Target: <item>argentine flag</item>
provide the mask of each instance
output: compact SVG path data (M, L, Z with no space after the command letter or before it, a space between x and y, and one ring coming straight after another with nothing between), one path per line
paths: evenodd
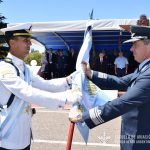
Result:
M87 111L87 110L92 108L98 105L102 105L111 99L104 93L104 92L93 83L89 80L87 78L83 72L82 67L82 62L89 62L89 54L92 47L92 29L94 22L94 20L89 20L87 23L85 32L84 36L84 40L80 50L78 56L76 64L76 68L77 72L73 82L72 85L72 89L75 90L79 91L82 93L82 97L81 106L83 111ZM89 130L88 126L84 123L79 123L81 122L77 123L76 124L85 142L86 143L87 143L89 135ZM76 107L75 105L77 104L74 104L75 108Z

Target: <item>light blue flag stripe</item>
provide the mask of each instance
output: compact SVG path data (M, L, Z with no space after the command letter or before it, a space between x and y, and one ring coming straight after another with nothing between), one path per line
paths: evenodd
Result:
M85 76L83 72L82 71L82 67L81 65L82 61L88 62L89 60L89 53L91 49L92 45L92 29L91 31L92 27L91 26L87 26L86 30L85 31L84 37L84 41L81 48L79 53L78 56L76 64L76 70L79 71L75 78L74 82L72 86L73 89L77 89L81 91L82 93L83 96L84 94L85 80ZM85 123L76 123L77 126L85 142L86 143L87 143L89 135L89 129ZM85 101L84 96L81 103L83 109L84 109L83 111L87 110L86 109L86 104L85 106L84 101Z
M86 26L84 41L80 50L78 56L76 64L76 69L78 72L73 82L72 87L74 90L78 90L82 92L82 98L81 105L83 109L83 111L87 111L89 109L94 107L98 105L102 105L106 103L106 102L110 100L107 95L100 90L97 86L87 79L87 78L83 72L81 63L84 61L85 62L89 62L89 54L92 47L92 26L91 19L87 24L87 28ZM89 129L85 123L76 123L77 126L85 142L86 143L87 143L89 135Z

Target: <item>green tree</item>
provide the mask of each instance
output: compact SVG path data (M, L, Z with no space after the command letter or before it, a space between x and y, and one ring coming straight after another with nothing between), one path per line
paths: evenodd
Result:
M6 56L8 52L8 48L3 46L3 45L5 42L4 35L0 35L0 59L2 59ZM0 29L6 27L7 25L8 24L3 22L6 18L5 17L1 15L1 12L0 15ZM4 1L0 0L0 3Z
M24 60L27 64L30 64L31 60L36 60L37 61L37 65L40 66L41 64L41 59L43 56L44 55L38 52L40 51L34 51L30 53Z
M1 12L0 15L0 29L6 27L7 25L8 24L3 22L6 18L5 17L1 15ZM0 3L4 1L0 0Z

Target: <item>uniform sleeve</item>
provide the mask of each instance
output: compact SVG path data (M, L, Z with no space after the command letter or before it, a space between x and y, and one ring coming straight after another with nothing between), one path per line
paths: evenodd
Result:
M83 115L83 117L86 123L89 127L90 128L92 128L96 126L106 122L124 114L135 108L137 108L145 104L150 102L150 86L149 82L150 80L150 76L145 74L146 75L143 75L137 79L135 85L133 85L131 89L131 86L124 95L110 102L108 102L104 105L102 106L98 106L90 110L88 111L90 112L85 112Z
M60 78L48 80L44 80L44 79L37 75L32 75L32 83L33 87L43 90L45 90L51 92L59 92L64 91L70 89L70 88L67 83L66 78Z
M103 89L104 88L116 90L126 90L130 82L131 78L133 75L134 74L130 74L125 76L121 78L111 75L109 75L105 73L94 71L93 70L93 75L91 81L99 87Z
M38 105L50 108L55 108L59 106L60 105L64 106L66 99L66 93L64 92L60 92L54 93L46 91L39 89L36 88L31 86L26 82L16 75L16 71L15 71L14 67L10 67L10 65L6 66L8 67L2 66L4 67L0 67L1 68L0 75L0 83L5 89L10 91L12 93L17 97L25 101L34 103Z

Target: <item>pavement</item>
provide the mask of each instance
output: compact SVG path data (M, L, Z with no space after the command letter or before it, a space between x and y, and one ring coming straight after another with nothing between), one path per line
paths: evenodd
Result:
M56 110L51 110L41 107L36 106L36 109L37 113L33 116L32 120L33 136L34 140L32 142L31 150L65 150L68 136L69 128L70 123L68 119L68 114L69 110L60 108ZM121 118L117 118L113 120L99 126L91 130L90 131L89 139L87 145L84 142L77 128L78 127L75 127L73 139L72 146L71 150L119 150L120 126Z

